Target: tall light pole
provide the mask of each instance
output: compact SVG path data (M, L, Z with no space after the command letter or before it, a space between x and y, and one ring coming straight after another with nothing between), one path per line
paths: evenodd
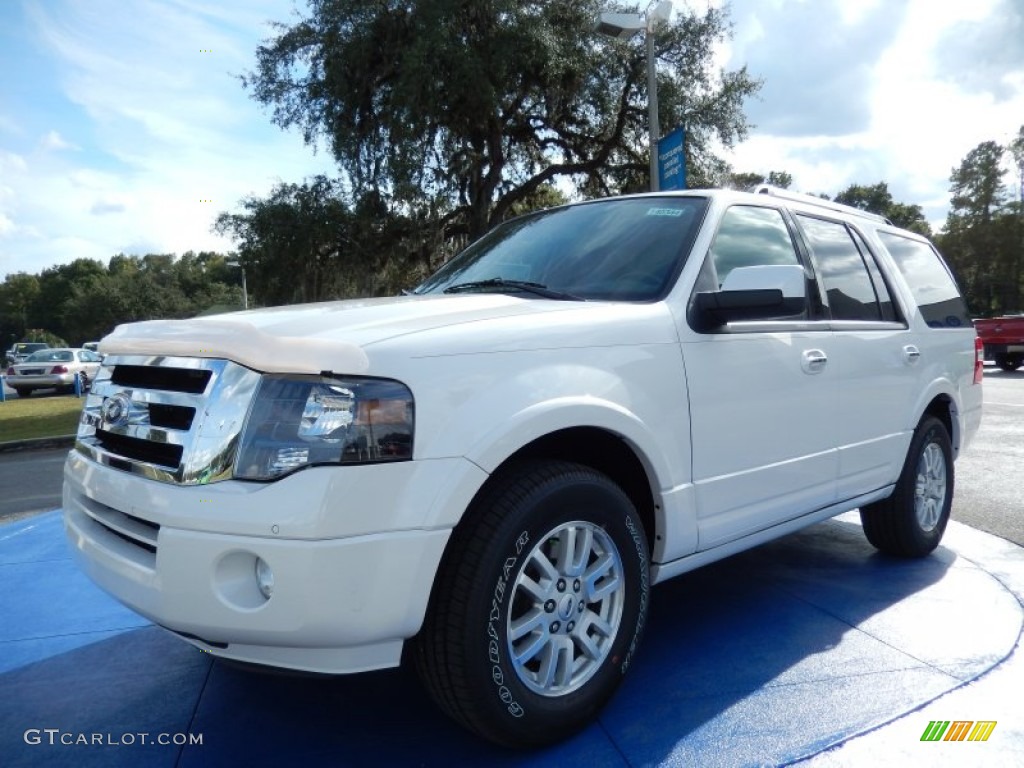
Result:
M248 298L246 276L245 269L240 260L234 259L236 260L226 260L225 263L230 266L234 266L241 269L242 277L243 299L243 304L244 310L248 310Z
M648 101L649 135L649 153L650 191L659 191L658 152L658 141L660 137L656 72L655 35L657 26L668 21L672 11L673 3L669 0L664 0L642 14L638 13L601 13L597 31L602 34L621 40L629 39L641 31L645 32Z

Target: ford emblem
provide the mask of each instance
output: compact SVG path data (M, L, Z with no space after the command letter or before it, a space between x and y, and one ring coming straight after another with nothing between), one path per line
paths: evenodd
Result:
M124 393L119 393L106 399L101 408L101 415L104 423L110 426L122 426L127 424L131 410L131 398Z

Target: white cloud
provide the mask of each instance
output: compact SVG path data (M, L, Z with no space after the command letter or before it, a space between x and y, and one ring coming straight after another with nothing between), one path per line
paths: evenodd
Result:
M39 143L41 148L45 151L76 150L80 148L75 145L67 141L55 130L50 130L41 138Z
M986 140L1009 141L1024 120L1024 36L1013 31L1021 26L1022 12L1020 0L978 0L972 3L944 0L905 0L899 3L835 2L830 12L822 0L815 0L818 14L840 13L845 24L858 24L882 12L896 26L886 31L887 43L873 58L865 52L862 84L852 93L820 79L835 71L823 50L812 60L803 59L807 48L786 31L777 14L805 12L808 7L785 0L769 4L743 0L733 3L738 35L731 47L730 67L745 63L750 56L767 64L768 71L751 71L774 82L764 90L765 101L752 107L769 118L730 157L736 169L744 171L787 170L795 176L794 187L806 192L835 194L853 183L887 182L896 200L922 205L933 225L941 226L949 203L949 173L973 147ZM810 88L817 97L790 109L794 102L771 96L794 88ZM859 104L861 120L835 121L838 107ZM773 64L780 54L799 62L798 69ZM1007 42L995 51L985 50L985 41L1005 38ZM805 135L789 130L773 132L772 127L804 126ZM764 30L775 30L769 41Z
M12 220L2 213L0 213L0 237L14 231L15 226Z
M236 75L254 65L254 49L268 33L264 18L287 20L287 9L272 0L234 3L214 9L184 0L136 0L129 15L114 0L59 0L53 3L24 5L31 35L39 38L58 76L39 85L53 90L48 103L62 99L69 105L65 116L34 115L25 124L44 120L54 126L40 148L58 149L70 144L66 137L73 136L83 150L72 154L49 151L24 156L0 149L0 179L16 191L17 215L0 198L0 210L18 223L17 237L9 236L0 245L0 278L7 271L33 271L84 256L105 261L119 251L183 252L187 250L231 250L232 242L209 231L218 212L235 208L242 196L267 194L278 179L296 181L311 174L336 172L329 155L315 155L296 134L279 131L243 90Z

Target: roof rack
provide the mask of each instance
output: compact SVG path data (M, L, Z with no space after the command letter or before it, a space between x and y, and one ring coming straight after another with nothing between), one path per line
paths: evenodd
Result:
M754 192L758 194L767 194L772 196L822 208L857 216L892 226L892 222L886 217L851 206L835 202L808 194L793 192L766 184L762 184L755 188Z

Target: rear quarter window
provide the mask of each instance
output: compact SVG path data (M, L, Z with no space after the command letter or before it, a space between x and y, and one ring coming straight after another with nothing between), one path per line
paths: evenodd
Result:
M878 236L906 281L927 325L933 328L955 328L972 327L966 304L950 272L938 253L930 244L888 232L878 232Z

